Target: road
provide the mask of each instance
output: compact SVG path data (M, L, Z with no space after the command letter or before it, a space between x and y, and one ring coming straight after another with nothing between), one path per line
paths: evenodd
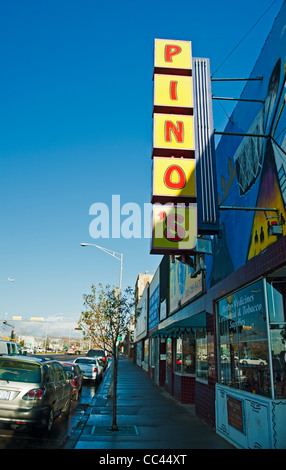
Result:
M0 423L0 449L59 449L63 447L72 431L76 427L96 392L99 385L89 381L84 383L79 399L76 401L72 400L71 411L68 419L61 417L61 416L55 419L53 428L51 434L48 436L39 436L36 431L14 430L7 424ZM55 359L63 361L67 360L70 361L79 356L66 356L58 354L53 356Z

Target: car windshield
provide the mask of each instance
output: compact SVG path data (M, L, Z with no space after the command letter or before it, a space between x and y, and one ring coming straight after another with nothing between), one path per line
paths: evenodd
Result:
M100 357L104 356L104 352L101 350L91 350L88 352L88 356L95 357Z
M76 362L76 363L85 364L94 364L95 362L95 360L91 359L79 358L81 359L77 359Z
M75 366L67 364L62 364L64 369L67 371L74 372L75 368Z
M36 383L41 381L41 366L38 364L30 362L24 362L9 360L5 360L1 359L0 362L0 380L5 380L9 382L11 381L15 382L19 382Z

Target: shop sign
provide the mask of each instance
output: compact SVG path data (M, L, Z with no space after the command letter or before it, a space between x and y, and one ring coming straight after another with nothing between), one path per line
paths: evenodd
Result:
M153 111L167 113L177 112L179 114L193 114L193 100L192 77L186 76L162 75L156 74L154 76L154 104Z
M188 200L192 202L196 201L195 159L190 159L182 158L180 159L153 157L153 194L152 201L165 203L170 201L170 198L176 197L178 202Z
M173 264L170 259L170 288L169 292L170 312L171 314L173 312L196 296L202 292L202 274L199 274L195 279L191 278L192 269L187 265L176 260Z
M239 431L243 433L245 433L244 421L244 405L242 400L236 399L228 395L227 396L227 408L228 424L235 428Z
M166 73L168 74L177 73L181 75L191 75L192 67L192 56L191 41L172 40L160 39L155 39L154 58L154 72L162 74Z
M160 296L160 268L158 268L150 284L149 291L149 321L148 325L150 330L157 326L159 322L159 318Z
M153 193L152 197L153 211L153 230L151 254L162 254L191 253L196 244L197 234L197 207L196 203L195 152L192 77L192 62L191 41L186 41L155 39L154 66L154 97L153 120ZM159 203L171 203L173 206L159 207L155 205Z
M188 204L188 206L158 205L153 205L153 221L151 254L178 253L187 253L192 252L196 245L197 221L197 208L196 204Z
M153 156L175 156L194 157L194 131L193 116L181 115L163 114L155 113L153 123Z

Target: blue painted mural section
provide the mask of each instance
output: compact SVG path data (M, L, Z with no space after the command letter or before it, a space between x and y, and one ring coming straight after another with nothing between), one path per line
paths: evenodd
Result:
M284 3L249 78L262 77L258 80L248 81L242 93L241 98L258 100L262 102L239 102L234 110L224 132L248 134L248 136L223 135L216 149L217 178L219 206L278 208L278 218L275 212L220 210L220 235L213 238L213 256L206 257L207 271L207 288L215 284L246 263L277 240L277 235L271 235L270 226L272 220L270 216L276 217L276 222L282 226L282 235L286 234L285 224L286 216L285 207L286 195L286 33L286 1Z

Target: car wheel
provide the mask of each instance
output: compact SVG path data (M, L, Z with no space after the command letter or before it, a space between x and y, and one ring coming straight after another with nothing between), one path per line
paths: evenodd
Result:
M75 394L74 395L73 393L72 400L77 401L79 398L79 390L76 390Z
M63 409L61 413L61 415L65 418L67 418L68 417L70 413L71 402L71 398L70 396L66 405Z
M44 431L49 434L52 430L54 422L54 412L52 408L49 411L48 417L47 418L45 427Z

